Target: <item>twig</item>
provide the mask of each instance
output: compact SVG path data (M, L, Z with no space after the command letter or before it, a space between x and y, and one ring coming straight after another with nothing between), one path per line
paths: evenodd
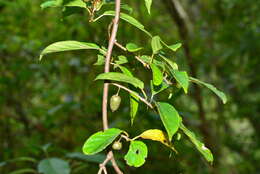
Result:
M104 73L108 73L110 69L110 62L112 53L116 38L120 16L120 6L121 0L116 0L115 5L115 16L113 20L113 26L111 36L109 40L108 50L107 51L106 58L105 62ZM105 81L103 89L102 109L102 114L103 128L104 130L108 129L108 124L107 107L108 99L109 83ZM123 173L119 168L113 156L113 152L111 150L109 153L108 151L108 156L111 156L111 159L110 159L113 165L114 170L118 173L116 174L123 174ZM106 168L104 171L104 166L103 169L100 171L102 172L103 170L106 174ZM106 161L105 159L104 163Z
M150 103L145 99L140 96L135 92L122 85L115 83L110 83L110 84L118 87L125 90L130 93L136 96L137 97L148 106L152 109L153 109L153 107L151 103Z

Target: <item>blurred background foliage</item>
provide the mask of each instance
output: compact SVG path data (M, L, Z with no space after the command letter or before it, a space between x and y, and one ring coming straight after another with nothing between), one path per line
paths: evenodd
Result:
M116 154L125 173L183 173L202 174L206 173L225 174L242 174L246 173L255 174L260 173L260 66L260 1L242 0L169 0L154 1L151 15L147 15L143 1L125 0L133 9L132 15L144 24L151 33L159 36L169 43L183 42L184 47L171 57L177 61L181 69L189 71L191 75L213 84L224 91L228 97L228 103L224 106L219 99L209 91L196 86L191 86L188 97L184 95L182 91L177 91L171 101L176 107L188 125L214 152L215 161L213 166L208 165L201 156L188 141L182 139L174 144L179 153L170 155L170 151L158 143L147 143L149 147L149 155L146 163L143 167L136 169L128 167L124 164L123 158L126 148ZM96 75L102 72L103 67L93 66L97 58L95 51L82 51L59 53L46 56L40 63L38 59L40 51L47 45L56 41L67 40L74 40L92 42L107 46L107 27L111 19L109 16L95 23L88 23L87 13L81 10L78 14L63 18L60 10L54 9L40 10L41 0L22 0L16 1L0 0L0 174L8 174L12 171L24 169L24 173L33 173L40 161L48 157L59 158L64 160L70 165L71 173L96 173L98 169L98 162L103 158L102 154L89 158L80 154L82 145L88 136L102 128L101 115L102 82L93 82ZM132 137L149 128L163 128L158 116L152 113L147 113L145 105L139 110L134 126L130 128L129 109L129 103L126 93L120 92L124 99L120 110L114 113L109 113L111 127L117 127L129 131ZM117 39L122 43L133 42L149 47L150 40L135 28L122 21ZM150 72L140 72L141 65L137 63L134 72L147 81L152 78ZM116 94L116 89L111 87L110 95ZM167 94L160 96L165 99Z

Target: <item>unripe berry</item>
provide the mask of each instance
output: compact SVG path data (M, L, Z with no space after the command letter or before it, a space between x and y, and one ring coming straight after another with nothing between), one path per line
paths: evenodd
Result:
M114 142L114 144L112 146L113 149L116 150L121 150L122 148L122 143L118 141Z
M117 95L113 95L110 100L110 107L113 113L115 111L119 108L121 101L121 97Z

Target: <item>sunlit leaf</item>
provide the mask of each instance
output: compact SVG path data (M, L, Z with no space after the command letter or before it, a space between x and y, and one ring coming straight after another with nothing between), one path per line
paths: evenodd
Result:
M152 63L150 66L152 70L153 76L153 84L157 86L161 84L163 81L163 75L161 71L156 65Z
M152 38L151 45L153 52L153 54L159 53L157 52L163 48L161 44L161 40L159 36L155 36Z
M145 4L148 12L150 15L151 11L152 0L145 0Z
M136 44L132 43L128 43L126 46L126 49L130 52L136 52L144 48L141 47L138 47Z
M168 134L169 139L171 142L172 138L172 137L177 131L178 130L182 120L175 108L171 105L167 103L163 102L157 102L156 105L158 109L160 116L161 119L166 130Z
M108 130L98 132L89 137L84 144L82 149L84 153L84 154L88 155L92 155L102 151L103 150L109 145L121 134L122 130L114 128L109 128L111 129L106 129Z
M68 3L64 4L64 6L75 7L86 8L86 3L81 0L70 0Z
M122 73L114 72L111 72L107 73L103 73L98 75L95 80L110 80L122 82L128 83L133 85L134 86L139 88L142 89L144 88L144 83L140 80L134 77L129 76Z
M141 141L131 141L129 149L127 153L124 158L129 166L138 167L142 166L145 162L145 160L148 154L148 150L146 144L145 144Z
M173 76L176 80L181 86L184 90L185 93L189 92L188 91L189 82L189 78L186 71L180 71L172 69L170 69L170 71Z
M99 54L98 57L97 62L93 64L96 65L98 66L99 65L104 65L105 63L105 57L104 56Z
M70 174L70 168L69 163L61 159L57 158L48 158L39 162L38 166L37 168L39 173L46 174Z
M225 94L221 91L217 89L217 88L210 84L203 82L198 79L191 77L190 76L190 81L191 81L200 85L202 85L206 87L212 91L219 97L220 97L220 98L224 104L227 102L227 98Z
M123 64L128 63L128 61L126 57L122 55L120 55L119 57L118 55L118 60L115 61L115 63L119 65Z
M52 44L48 46L41 52L40 57L40 61L44 55L51 53L67 51L77 50L88 49L94 49L99 50L100 48L99 46L93 43L80 42L76 41L61 41Z
M182 124L181 123L180 129L188 136L190 140L195 146L198 150L204 157L208 162L212 163L214 159L212 154L210 150L206 147L205 146L204 144L197 139L194 133L189 130Z

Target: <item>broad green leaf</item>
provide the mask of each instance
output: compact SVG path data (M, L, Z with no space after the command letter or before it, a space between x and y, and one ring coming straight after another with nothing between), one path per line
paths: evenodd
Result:
M164 61L168 64L170 65L168 66L172 67L170 68L174 70L178 70L178 65L176 63L171 60L160 54L160 57L163 58Z
M93 64L97 66L100 65L104 65L105 63L105 57L102 55L98 54L98 58L96 63Z
M44 55L51 53L66 51L76 50L87 49L94 49L99 50L100 48L99 46L93 43L80 42L76 41L61 41L52 44L48 46L41 52L40 57L40 61Z
M138 47L136 44L132 43L128 43L126 46L126 49L130 52L136 52L144 48L141 47Z
M148 12L150 15L151 11L152 0L145 0L145 4Z
M157 54L159 50L161 50L163 48L161 44L161 40L159 36L155 36L152 38L151 45L153 52L153 54Z
M145 62L148 64L152 63L150 62L152 61L155 65L161 67L164 71L165 67L165 66L163 62L159 61L154 58L153 57L153 61L151 57L146 55L142 55L140 58Z
M57 158L48 158L43 160L39 163L37 168L39 173L46 174L70 174L70 168L69 163L61 159Z
M129 95L130 99L130 111L131 125L133 125L134 120L138 110L139 106L139 98L137 96L130 93ZM125 67L121 66L119 66L120 70L125 74L130 76L133 77L132 73Z
M36 174L34 173L38 172L33 169L29 168L23 168L25 169L21 169L8 173L9 174L27 174L31 173Z
M153 76L153 84L157 86L161 84L163 81L163 75L161 71L156 65L152 63L150 66L152 70Z
M64 5L65 6L71 7L75 7L86 8L86 3L81 0L70 0L69 2Z
M148 154L148 150L146 144L145 144L141 141L131 141L129 149L127 153L124 158L129 166L139 167L143 165Z
M173 76L181 86L184 90L185 93L189 92L188 91L189 82L189 78L186 71L181 71L170 69L170 71Z
M182 120L175 108L171 105L167 103L163 102L158 102L156 103L160 116L160 117L168 134L169 139L171 142L172 138L172 137L177 131L178 130Z
M114 62L119 65L123 64L128 63L128 61L126 57L122 55L120 55L119 57L118 55L118 60Z
M87 139L83 146L83 150L84 154L88 155L92 155L102 151L103 150L109 145L119 136L122 131L122 130L114 128L111 128L104 131L100 131L94 134Z
M128 83L133 85L134 86L139 88L142 89L144 88L144 83L140 80L137 78L126 75L122 73L114 72L111 72L107 73L103 73L98 75L95 80L112 80L122 82Z
M190 76L190 81L191 81L200 85L203 85L212 91L219 97L220 97L220 98L224 104L227 102L227 98L225 94L221 91L217 89L217 88L212 85L201 81L195 78L191 77Z
M181 123L180 128L189 138L191 142L195 145L198 150L204 157L208 162L212 163L214 159L212 154L210 150L206 147L205 146L204 144L197 139L194 133L189 130Z
M129 15L124 13L120 13L120 18L125 21L129 23L139 29L144 32L149 36L152 37L152 36L145 28L141 23L134 18L130 16ZM105 12L93 21L96 21L104 16L115 16L115 11L107 11Z

